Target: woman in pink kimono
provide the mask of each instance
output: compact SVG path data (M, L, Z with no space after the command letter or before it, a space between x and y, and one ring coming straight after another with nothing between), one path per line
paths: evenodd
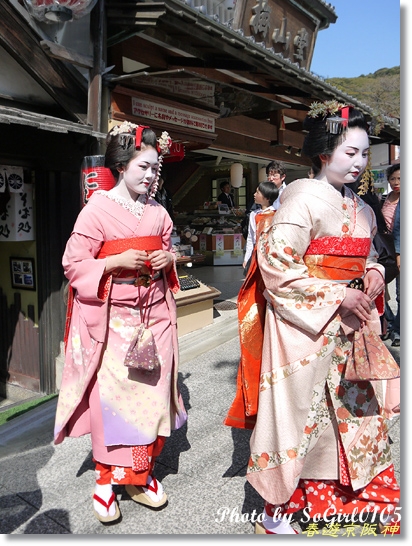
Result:
M384 270L377 262L377 254L371 242L376 230L373 210L344 185L356 180L366 167L369 147L368 127L361 112L332 101L324 104L315 103L306 121L307 134L303 150L319 172L314 178L297 180L288 185L281 196L281 204L270 226L264 228L257 242L258 263L264 283L266 306L257 416L250 443L251 451L246 478L266 502L264 512L256 525L256 533L289 534L297 533L290 524L291 513L302 510L306 521L363 511L375 513L377 525L380 516L396 513L400 495L393 468L382 404L382 381L347 381L344 376L346 363L352 351L353 333L364 323L380 332L376 299L384 289ZM347 287L356 278L363 280L364 290Z
M96 484L93 500L94 514L100 522L114 522L120 518L120 511L111 484L124 485L132 500L158 509L166 504L167 498L160 483L153 476L154 463L171 431L182 426L188 418L177 386L178 368L178 352L176 307L173 295L179 288L174 255L171 250L172 222L165 209L152 198L156 190L162 156L168 149L171 140L165 132L159 140L150 128L125 122L109 131L104 165L112 171L117 182L113 189L95 191L79 215L63 255L63 267L70 284L72 303L69 309L65 340L66 344L65 363L57 410L55 428L55 444L62 442L66 436L78 436L90 433L96 472ZM142 371L125 366L125 356L141 322L150 327L153 334L160 365L152 371Z

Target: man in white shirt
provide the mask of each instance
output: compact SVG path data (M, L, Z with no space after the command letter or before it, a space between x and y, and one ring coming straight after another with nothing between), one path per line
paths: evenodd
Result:
M286 176L286 170L283 163L279 161L274 160L269 163L266 167L266 172L268 181L273 182L276 186L279 192L278 198L276 200L273 204L273 207L276 211L279 207L280 203L279 199L281 194L286 186L285 182Z
M272 206L273 206L274 210L278 209L280 205L279 199L281 194L286 187L285 181L286 175L286 170L284 164L280 161L272 161L266 165L266 169L267 181L273 183L278 191L279 192L278 197ZM260 209L260 205L254 201L251 207L247 209L245 216L242 221L242 231L244 239L248 238L250 216L253 211Z

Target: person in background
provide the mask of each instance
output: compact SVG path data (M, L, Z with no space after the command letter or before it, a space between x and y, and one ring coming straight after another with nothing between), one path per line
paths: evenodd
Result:
M282 162L274 160L267 164L266 169L267 181L273 183L278 190L278 196L273 205L274 210L277 210L279 206L279 199L282 192L286 186L285 182L286 174L286 170ZM247 241L249 230L250 217L251 213L261 208L259 204L255 200L246 211L241 223L243 237Z
M277 188L279 193L277 198L273 205L274 209L277 210L280 204L280 197L282 193L286 187L285 181L287 172L283 163L279 161L275 160L269 163L266 167L267 180L274 183Z
M178 349L175 294L179 289L175 258L171 243L172 222L166 210L152 198L155 193L162 158L170 146L170 138L165 131L158 141L152 129L124 121L108 133L105 166L111 170L117 182L111 191L96 190L79 214L63 255L64 272L70 284L65 340L65 361L55 420L54 442L59 445L65 438L90 434L96 480L93 498L93 513L101 523L114 523L122 516L111 484L125 485L127 494L137 503L160 509L166 505L167 497L160 482L153 475L155 462L172 430L180 428L188 419L178 387ZM125 358L142 323L151 329L158 354L160 367L152 371L143 371L125 366Z
M221 192L217 198L217 200L221 202L221 204L225 204L231 209L235 207L234 198L231 192L231 186L230 182L224 181L220 183L220 188Z
M170 193L165 186L165 175L159 177L158 182L158 188L154 197L156 201L162 205L167 211L174 224L174 213L173 208L172 197Z
M239 327L241 345L248 347L251 358L240 361L235 399L224 422L228 427L253 428L246 478L265 501L264 512L256 523L255 532L259 534L295 534L296 530L289 524L292 513L303 510L310 520L327 512L350 516L355 509L393 516L400 501L400 489L396 481L385 420L382 381L351 381L345 378L346 363L353 350L354 333L365 323L380 334L380 320L374 301L384 290L384 269L377 261L378 256L371 242L377 228L374 212L345 185L355 182L367 165L369 145L368 126L362 113L352 107L331 101L323 103L314 103L303 124L307 133L302 150L319 171L314 179L299 179L288 185L280 197L281 204L273 218L259 233L255 247L262 282L252 292L259 300ZM347 285L356 278L365 289L352 288ZM260 320L261 328L253 328Z
M392 325L393 338L392 345L396 347L400 345L400 325L401 303L400 294L401 290L400 283L400 274L396 278L396 290L397 308L397 312L394 318ZM393 227L392 233L393 233L396 256L397 256L397 264L400 272L401 267L401 252L400 231L401 233L400 224L400 210L401 208L399 199L395 212Z
M244 275L246 275L249 267L252 253L256 240L256 216L267 209L275 210L273 206L274 201L277 199L279 190L273 182L266 181L259 184L254 195L254 200L256 204L260 205L260 208L251 212L249 220L248 234L243 265L244 269Z
M395 218L395 214L397 207L400 202L401 168L400 163L389 166L386 173L386 174L391 190L383 201L382 208L382 213L385 219L388 231L393 233ZM400 345L400 330L399 326L400 322L400 275L398 275L395 280L396 286L396 291L397 311L395 316L387 300L386 302L385 309L385 316L388 323L388 331L385 338L392 338L392 346L399 347ZM397 332L394 327L396 321L397 327ZM387 296L388 301L389 296Z
M371 207L374 212L377 225L377 234L387 234L388 230L385 219L382 213L381 206L381 202L375 191L374 184L374 178L370 169L371 159L371 154L369 154L368 167L359 179L354 184L347 184L347 186L355 192L361 199ZM391 334L387 326L387 320L384 313L380 315L381 325L381 338L384 340L389 339ZM383 302L379 302L379 307L382 307L386 308L385 301L388 296L386 270L385 273L385 293L383 298ZM375 248L379 251L379 247L375 245L376 235L374 241ZM393 275L393 273L391 269L388 274ZM377 260L381 263L380 259Z

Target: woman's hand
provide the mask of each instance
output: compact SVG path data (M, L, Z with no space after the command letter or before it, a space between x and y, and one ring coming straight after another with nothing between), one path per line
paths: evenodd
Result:
M170 252L162 250L156 250L149 254L148 259L153 270L156 271L160 270L164 268L169 271L174 261L174 255Z
M133 249L129 249L124 252L116 255L108 256L106 259L106 272L119 268L134 270L141 270L142 268L148 260L148 255L146 251L137 250Z
M370 297L359 289L346 288L346 296L339 308L339 312L342 317L353 314L361 321L366 321L370 319L371 309L371 305L372 301Z
M384 279L378 270L374 269L371 269L366 272L364 279L365 293L372 299L370 300L375 300L378 295L385 289L385 283Z

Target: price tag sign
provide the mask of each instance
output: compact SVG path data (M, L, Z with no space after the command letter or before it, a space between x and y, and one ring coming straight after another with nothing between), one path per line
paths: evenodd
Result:
M216 237L216 256L220 256L220 257L224 256L224 235L222 234L217 234Z
M242 234L234 234L234 250L242 250Z
M224 250L224 235L222 234L217 234L216 237L216 251L220 251Z
M206 252L206 235L204 234L200 234L199 237L199 248L201 252Z

